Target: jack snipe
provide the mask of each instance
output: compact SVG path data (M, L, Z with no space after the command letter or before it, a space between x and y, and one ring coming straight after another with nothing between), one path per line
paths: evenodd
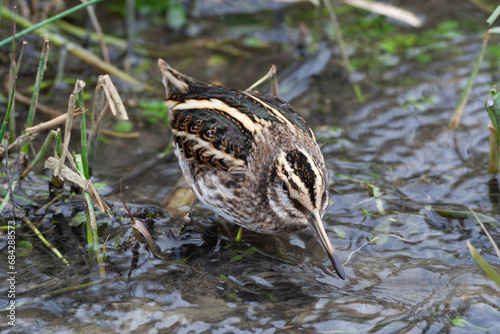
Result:
M198 199L213 211L229 221L256 232L271 234L279 234L295 232L310 226L315 232L339 276L345 278L344 270L327 237L322 222L322 217L329 204L327 169L313 133L304 120L288 103L275 97L255 91L240 91L200 81L178 72L161 59L158 62L166 89L166 104L169 108L170 123L174 137L176 154L185 178Z

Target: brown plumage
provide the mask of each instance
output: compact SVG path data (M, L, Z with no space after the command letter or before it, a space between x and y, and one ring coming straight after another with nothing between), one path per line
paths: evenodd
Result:
M166 90L166 104L169 108L170 123L174 138L176 154L184 176L198 199L213 211L229 221L256 232L272 234L292 233L310 226L313 228L339 276L344 279L345 274L324 230L321 218L329 204L327 169L323 157L312 132L302 117L286 101L255 91L240 91L200 81L173 70L165 61L160 59L159 64Z

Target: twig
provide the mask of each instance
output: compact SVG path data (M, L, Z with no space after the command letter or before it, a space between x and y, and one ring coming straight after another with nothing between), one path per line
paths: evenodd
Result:
M86 8L95 30L97 32L103 58L106 63L111 64L111 63L108 50L105 42L103 37L103 33L100 25L98 20L93 6L89 6ZM82 3L86 3L89 1L85 0L81 0Z
M101 212L108 214L111 218L109 211L109 206L104 202L102 200L95 189L92 182L88 180L65 165L62 165L60 172L60 176L65 180L67 180L75 184L91 195L92 199ZM59 160L53 157L49 157L45 162L45 168L53 170L55 169L59 161ZM73 159L68 159L71 161Z
M16 138L16 140L8 146L8 150L2 147L0 147L0 159L4 158L7 154L8 151L15 151L22 147L25 143L28 143L34 140L35 138L39 133L29 133L20 136Z
M27 128L26 129L25 131L29 133L34 133L41 132L45 130L49 129L66 121L68 114L66 113L61 115L60 115L53 119L46 122L41 123L35 126ZM87 111L86 110L82 108L77 108L75 111L73 116L78 116L83 114Z
M411 12L407 10L394 6L389 3L384 3L375 1L355 0L342 0L343 3L375 13L390 17L406 23L416 28L420 27L422 24L422 20L418 16Z
M54 170L54 176L58 176L61 168L65 161L68 149L71 136L71 132L74 113L76 106L76 97L81 90L85 87L85 82L79 80L76 81L74 90L69 99L68 106L67 116L65 130L64 139L61 157L60 156L59 162Z
M248 88L244 91L248 91L252 90L266 80L270 79L271 81L271 93L273 96L278 97L279 92L279 88L277 76L277 70L275 65L273 64L266 75L261 78Z
M64 113L53 109L52 108L40 103L37 103L37 110L46 114L54 117L62 115ZM16 101L29 105L31 101L31 99L23 95L17 91L15 93L15 97Z

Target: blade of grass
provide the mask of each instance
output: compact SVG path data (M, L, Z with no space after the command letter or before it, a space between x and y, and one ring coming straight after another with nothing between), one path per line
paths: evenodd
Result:
M136 2L135 0L126 0L126 32L128 44L127 48L127 52L125 60L125 64L124 66L127 73L131 73L132 58L135 45L137 27L136 29L136 18L135 14Z
M54 80L54 86L57 87L61 86L63 82L64 74L64 66L66 62L67 53L67 49L65 44L62 44L59 49L58 61L57 65L56 76Z
M99 238L95 213L90 195L86 192L84 192L84 196L86 204L87 209L86 213L87 219L87 242L89 253L90 259L93 259L95 254L98 264L101 276L105 277L105 268L102 253L99 247ZM84 174L82 156L79 154L75 154L75 159L78 169L82 175Z
M2 10L3 6L3 0L0 0L0 12ZM1 17L2 17L0 13L0 28L1 26Z
M462 91L452 117L447 128L455 130L457 128L466 105L474 82L485 54L486 48L488 44L489 38L492 33L500 34L500 27L496 27L490 29L484 34L481 49L472 69L471 73L463 90Z
M86 118L86 114L82 114L80 117L81 135L81 152L82 162L83 174L86 179L90 178L89 174L88 157L88 144L87 137ZM83 88L78 94L77 106L80 108L84 108Z
M500 286L500 276L487 262L477 251L471 244L468 240L467 245L469 249L472 256L480 266L492 280L496 283L499 288Z
M40 161L45 155L52 141L57 134L57 132L53 130L47 135L45 142L44 143L35 157L31 162L30 164L23 172L20 176L21 179L25 177Z
M493 23L500 15L500 5L496 7L496 8L490 16L486 21L489 25L493 24Z
M10 115L11 110L14 102L15 96L15 91L21 62L24 49L24 46L28 43L24 42L23 43L21 49L19 58L17 64L15 73L12 82L11 86L11 90L8 102L6 114L5 113L2 125L2 126L0 130L0 144L3 139L4 134L7 126Z
M485 108L489 116L492 123L488 125L489 133L489 165L488 169L489 173L493 174L497 174L499 170L500 161L499 157L500 145L500 88L495 86L490 89L489 94L487 100L485 104Z
M17 183L17 181L16 181L12 183L10 191L8 192L0 204L0 214L1 214L6 204L7 204L10 197L10 195L14 190Z
M42 301L46 298L50 296L53 296L58 294L71 292L84 289L101 283L103 281L101 280L96 280L98 281L85 283L77 286L72 286L59 289L52 291L46 293L36 297L36 298L24 300L22 301L16 302L16 307L20 307L22 306L31 304L35 302ZM8 310L6 306L5 308L1 309L0 308L0 312L3 312Z
M32 25L29 27L10 37L0 41L0 47L1 47L11 42L14 38L18 39L45 26L46 25L58 20L66 16L76 12L84 8L102 1L104 0L91 0L91 1L78 5L51 17L37 24ZM2 7L1 15L9 19L7 8Z
M44 74L47 64L49 53L49 41L45 35L41 54L37 73L33 92L31 101L28 113L28 119L27 117L26 127L32 127L36 111L36 107L38 100L40 90L40 86L43 79ZM22 148L22 152L28 155L28 146L26 143Z
M448 210L434 209L434 211L443 217L448 218L465 219L474 218L475 215L474 215L469 211L460 211ZM486 223L494 224L498 223L498 220L492 217L482 214L476 214L483 222L488 222Z
M12 111L9 116L9 137L8 144L12 143L15 139L16 133L16 121L14 109L15 109L15 102L14 100L11 107ZM13 39L11 47L10 61L9 78L9 82L13 82L16 71L16 64L15 60L16 50L16 41L14 37ZM15 11L14 16L12 28L12 35L15 36L16 31L17 7L14 7ZM4 136L0 136L0 140L2 140ZM12 93L12 91L9 92Z
M93 6L88 6L86 9L96 32L98 35L99 43L101 48L101 52L104 60L106 63L111 64L108 49L103 37L103 33L100 25L98 20ZM87 3L89 1L85 0L79 0L83 3Z
M49 241L47 241L43 235L37 228L26 216L22 215L21 218L25 224L27 224L30 228L45 245L48 248L65 264L69 267L69 263L64 257L58 250L57 248L52 245Z
M59 159L62 155L62 148L61 137L61 133L60 128L57 129L56 142L56 150L57 156Z
M348 53L347 52L347 48L340 30L340 24L336 15L333 7L330 0L322 0L329 13L332 24L335 30L335 35L339 48L340 49L344 67L345 67L350 77L354 71L349 59ZM351 86L353 89L359 102L362 103L364 100L361 90L360 86L355 82L351 82Z
M500 166L499 162L499 154L500 144L497 139L498 135L498 132L492 124L488 124L489 136L489 151L488 172L491 174L498 174Z
M495 129L500 130L500 93L500 87L494 86L490 89L487 100L485 103L485 108Z
M486 228L483 223L479 218L475 212L469 207L469 209L472 213L480 225L487 236L489 240L496 252L498 258L500 259L500 250L492 237Z
M51 31L45 27L40 27L36 33L48 35L51 42L54 46L60 47L65 44L67 51L78 57L87 63L104 72L112 75L131 84L151 90L151 86L146 84L134 77L122 71L114 65L105 62L91 52L83 48L79 45L54 32ZM19 17L17 21L18 24L24 27L32 27L33 23L26 19ZM2 8L2 15L8 19L13 20L15 14L6 8Z

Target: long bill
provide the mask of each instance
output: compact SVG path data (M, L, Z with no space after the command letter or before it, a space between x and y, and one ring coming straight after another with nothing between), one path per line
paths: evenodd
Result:
M309 223L310 227L314 230L322 246L326 252L328 256L331 261L336 272L340 278L345 279L345 273L343 267L330 242L323 226L322 220L320 215L319 210L316 209L311 212Z

